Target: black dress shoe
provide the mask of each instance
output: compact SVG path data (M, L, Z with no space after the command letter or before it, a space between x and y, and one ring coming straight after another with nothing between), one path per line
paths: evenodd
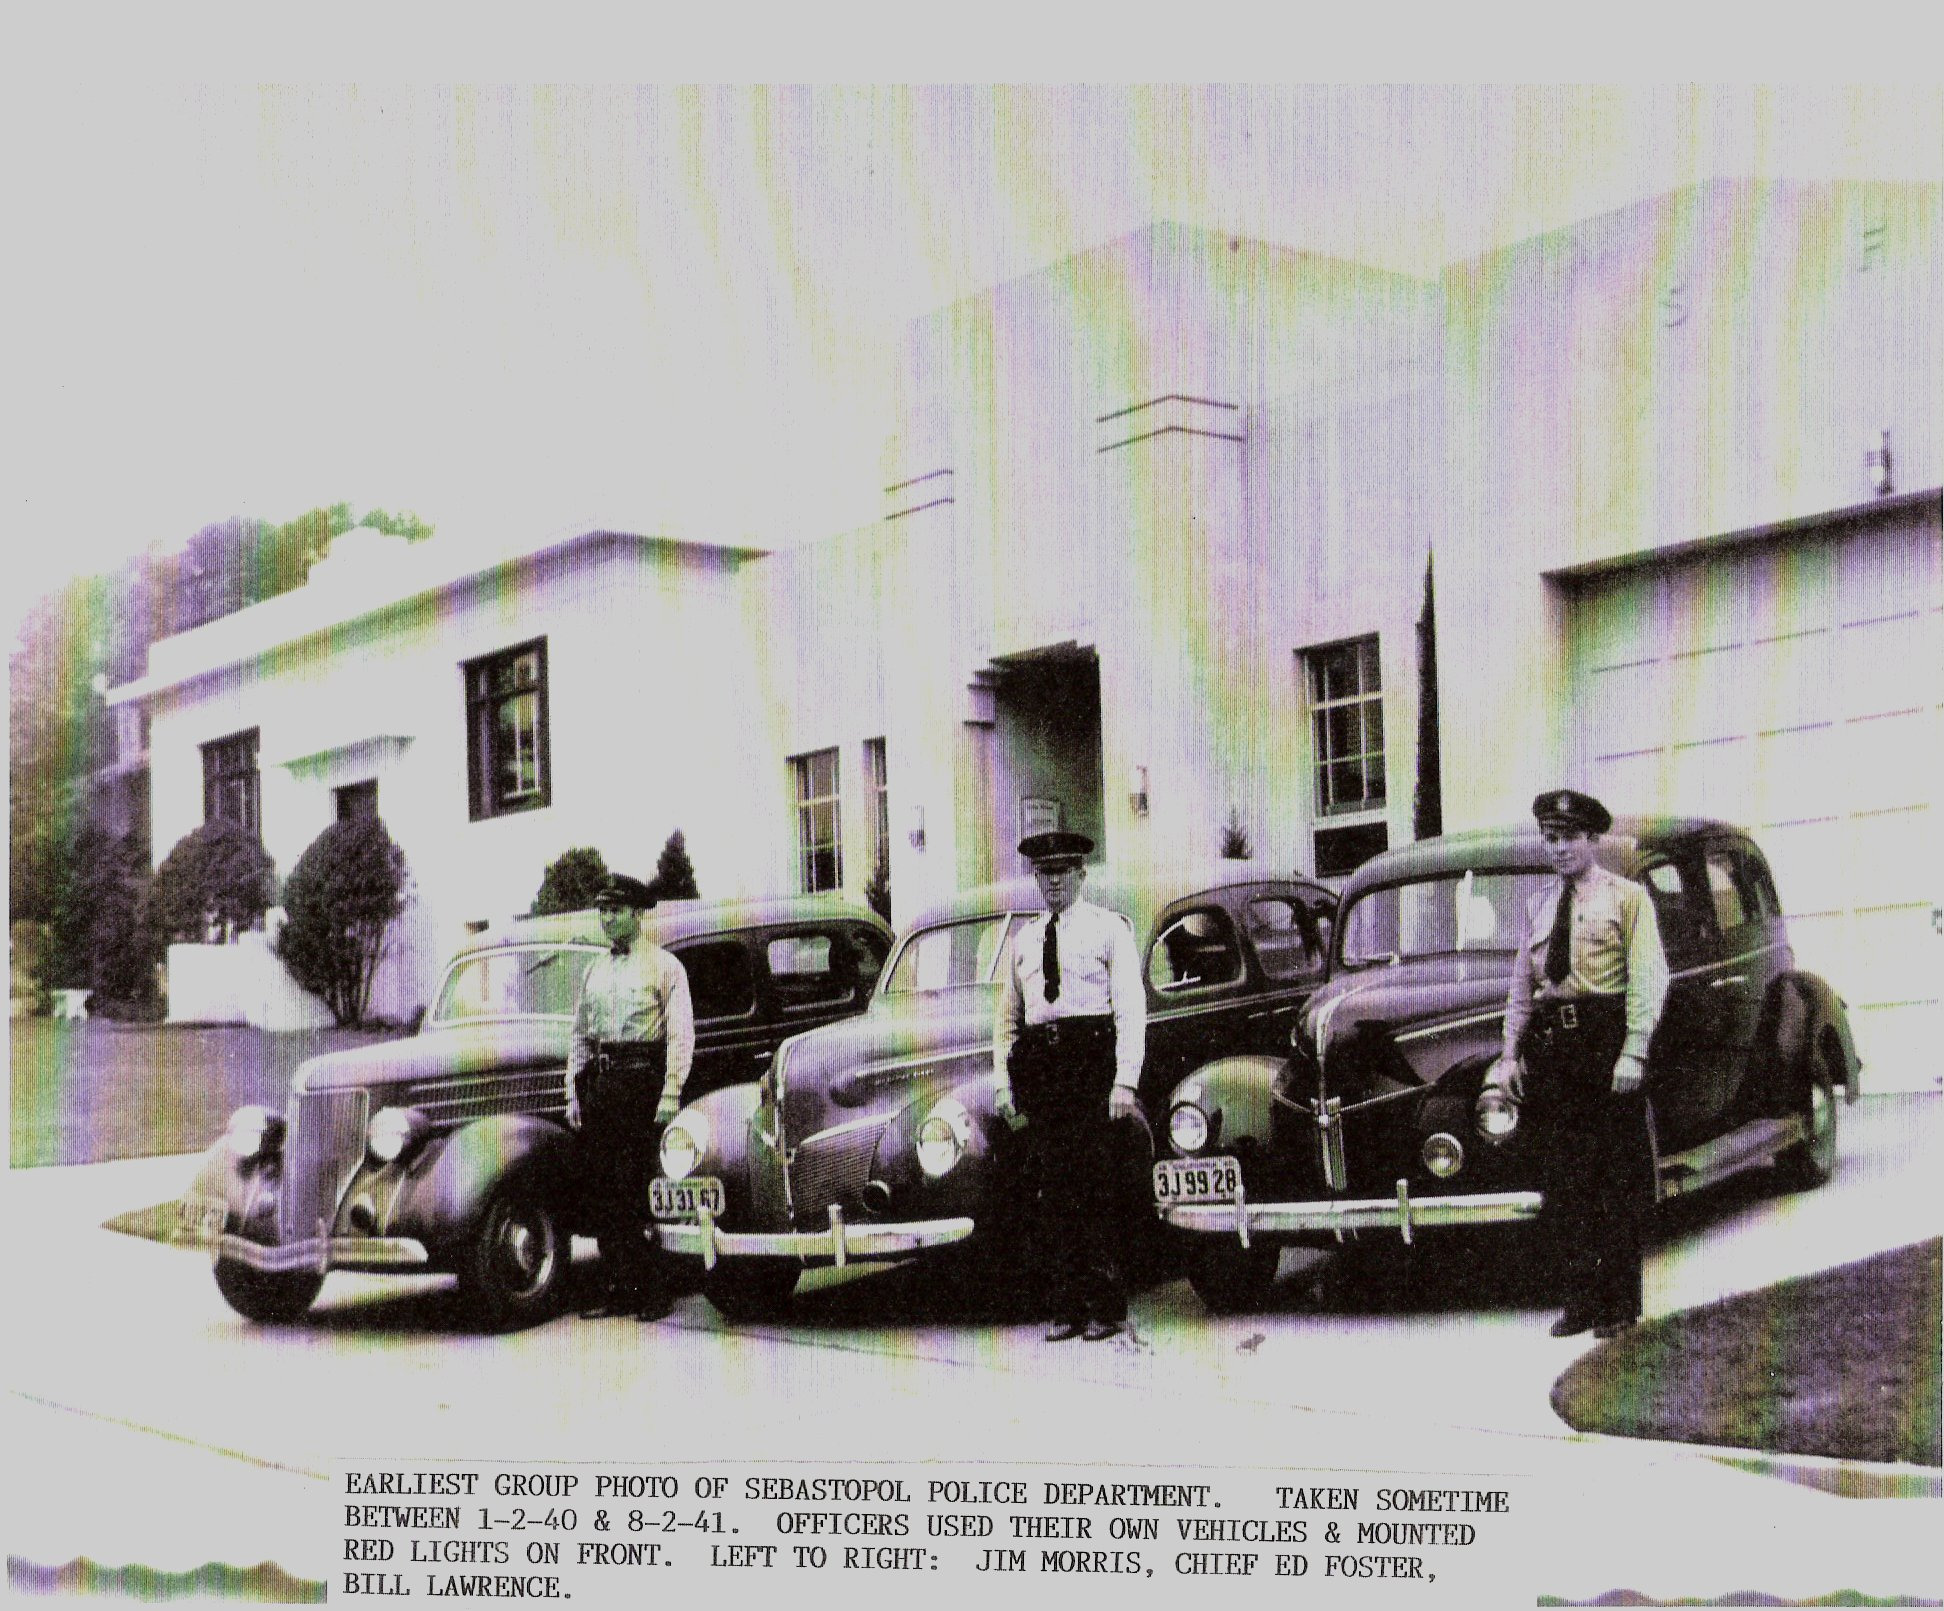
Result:
M1115 1336L1121 1329L1121 1323L1095 1319L1088 1322L1082 1333L1083 1339L1090 1342L1102 1341Z
M1630 1329L1638 1322L1636 1317L1605 1319L1593 1326L1593 1335L1599 1340L1610 1340Z
M1086 1328L1080 1323L1068 1320L1059 1320L1049 1326L1045 1334L1045 1340L1049 1342L1061 1342L1083 1335Z
M585 1320L613 1318L633 1313L632 1306L618 1294L611 1292L598 1295L578 1311L578 1318Z
M1588 1331L1594 1324L1592 1318L1576 1310L1569 1308L1551 1325L1549 1335L1554 1338L1564 1338Z
M668 1294L664 1290L656 1289L636 1295L631 1304L630 1311L636 1320L644 1322L656 1321L666 1317L671 1312L672 1304Z

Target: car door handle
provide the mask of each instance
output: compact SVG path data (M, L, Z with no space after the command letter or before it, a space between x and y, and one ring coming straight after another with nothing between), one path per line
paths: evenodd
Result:
M1743 987L1747 982L1746 977L1742 975L1732 975L1712 980L1710 988L1719 990L1724 988Z

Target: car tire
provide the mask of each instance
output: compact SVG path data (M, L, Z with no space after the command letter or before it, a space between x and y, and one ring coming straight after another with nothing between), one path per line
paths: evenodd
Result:
M1817 1056L1803 1083L1796 1109L1809 1131L1809 1139L1788 1149L1777 1158L1778 1177L1787 1190L1811 1190L1828 1182L1836 1168L1839 1102L1836 1092L1837 1083L1827 1053Z
M323 1275L312 1270L260 1271L230 1259L218 1259L213 1270L219 1293L237 1314L258 1324L284 1324L297 1320L307 1311L322 1286Z
M459 1271L462 1290L470 1306L488 1329L514 1329L548 1317L556 1308L571 1259L571 1245L557 1204L533 1181L509 1180L495 1188L479 1216L475 1231L463 1249Z
M703 1295L724 1319L740 1323L775 1320L787 1313L800 1271L794 1261L762 1260L720 1264L703 1276Z
M1192 1289L1208 1311L1219 1314L1252 1312L1265 1306L1273 1290L1280 1262L1281 1246L1258 1242L1245 1249L1238 1241L1212 1237L1192 1254L1188 1277Z

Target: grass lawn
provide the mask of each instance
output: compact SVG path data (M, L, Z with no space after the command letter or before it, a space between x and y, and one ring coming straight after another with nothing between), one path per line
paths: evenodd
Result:
M387 1034L335 1029L275 1034L238 1026L121 1025L97 1019L77 1023L25 1017L11 1021L10 1164L17 1168L197 1152L215 1140L232 1110L252 1101L281 1108L296 1067L310 1056L390 1038Z
M1550 1402L1566 1423L1581 1431L1863 1460L1944 1466L1940 1429L1940 1276L1944 1243L1934 1239L1646 1323L1584 1355L1555 1383Z

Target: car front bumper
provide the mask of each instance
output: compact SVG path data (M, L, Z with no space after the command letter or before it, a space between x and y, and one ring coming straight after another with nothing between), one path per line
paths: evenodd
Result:
M757 1232L721 1230L707 1209L694 1221L660 1221L654 1226L664 1251L700 1258L706 1268L713 1269L720 1259L764 1258L795 1259L810 1265L827 1264L842 1267L849 1263L887 1260L962 1241L971 1236L976 1223L969 1217L894 1223L847 1223L839 1205L831 1205L829 1228L815 1231Z
M226 1206L216 1199L185 1199L176 1234L177 1242L203 1247L212 1258L272 1274L306 1269L321 1274L333 1269L374 1271L430 1269L429 1249L417 1239L400 1237L315 1237L268 1245L222 1229Z
M1412 1198L1407 1181L1399 1179L1394 1197L1258 1204L1242 1198L1232 1203L1170 1205L1156 1209L1170 1226L1199 1234L1236 1236L1245 1247L1253 1235L1275 1236L1318 1231L1339 1233L1377 1229L1397 1229L1408 1244L1417 1229L1525 1222L1534 1219L1541 1210L1544 1195L1535 1191L1499 1192Z

